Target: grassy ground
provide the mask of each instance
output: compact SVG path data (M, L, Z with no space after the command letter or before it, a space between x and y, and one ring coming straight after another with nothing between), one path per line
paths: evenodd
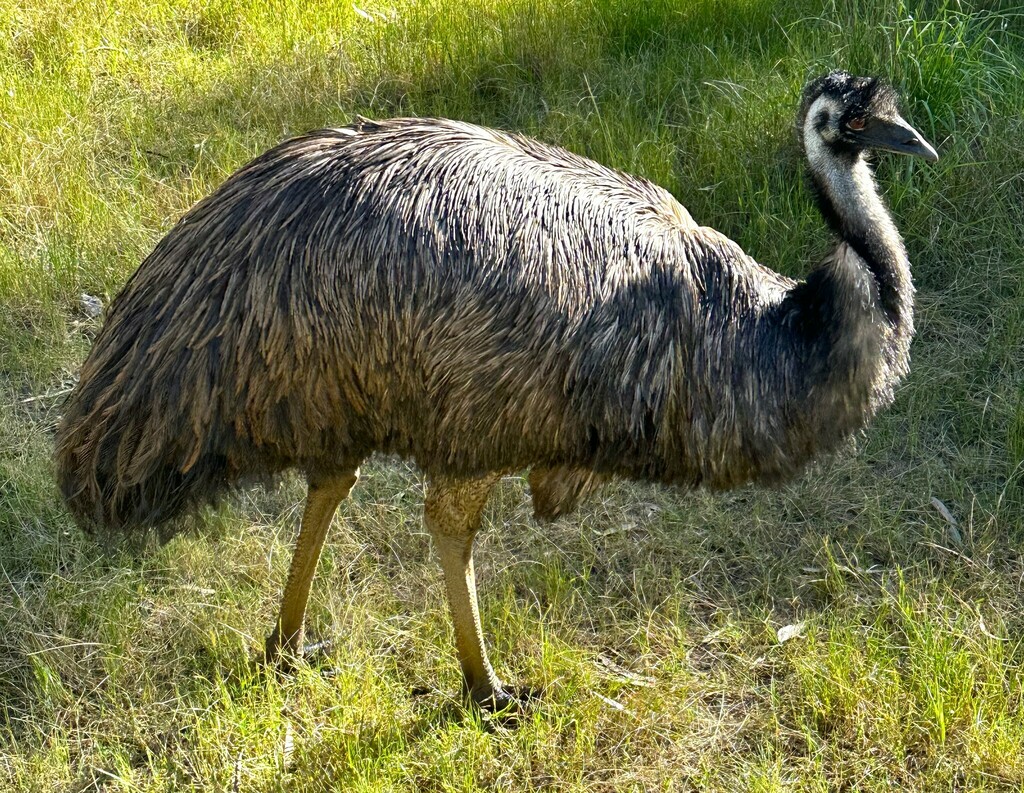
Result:
M247 790L1024 790L1024 241L1024 8L949 3L773 3L754 0L432 0L428 2L197 0L0 0L0 739L0 788L22 791ZM895 406L848 450L779 492L677 493L625 483L609 488L574 517L542 530L530 521L522 480L508 479L490 504L479 560L485 627L502 675L545 685L548 695L516 731L484 723L462 709L441 580L420 523L422 483L414 469L394 461L374 461L334 525L311 602L310 633L337 640L325 658L279 681L251 663L270 624L284 577L302 492L295 480L201 517L195 530L147 553L105 552L80 536L59 504L49 461L52 427L97 323L81 312L80 293L110 298L174 219L245 160L286 136L363 115L447 115L533 134L664 184L703 222L725 231L759 259L789 274L804 274L828 243L802 182L791 127L797 92L807 77L835 66L890 76L907 98L907 114L943 154L937 166L885 159L878 172L914 260L919 296L913 371ZM803 634L780 643L777 629L800 624Z

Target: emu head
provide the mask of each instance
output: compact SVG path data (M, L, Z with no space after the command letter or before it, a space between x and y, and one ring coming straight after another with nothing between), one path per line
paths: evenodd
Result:
M899 113L898 97L893 88L876 78L856 77L842 71L836 71L809 82L803 91L797 130L807 156L813 165L856 161L868 150L881 150L918 156L930 161L938 160L938 152Z

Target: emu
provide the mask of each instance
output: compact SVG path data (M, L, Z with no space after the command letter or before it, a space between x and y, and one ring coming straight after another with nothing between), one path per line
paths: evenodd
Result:
M423 515L442 565L466 692L481 707L519 708L529 693L501 683L489 662L480 626L472 550L487 496L500 475L529 468L535 509L542 519L570 511L584 494L608 477L722 489L791 479L810 459L834 449L893 399L894 387L908 371L914 291L905 247L879 195L865 155L876 149L937 160L936 151L898 113L896 92L881 81L836 71L806 85L796 123L818 207L839 242L803 282L792 280L758 264L722 234L697 224L667 190L530 138L450 120L402 118L322 130L286 141L246 165L190 210L156 246L113 301L66 408L56 441L56 467L65 502L82 526L141 527L162 523L243 484L297 468L308 480L308 495L276 625L266 642L267 657L285 664L300 651L309 589L332 516L357 480L359 463L375 451L413 458L429 479Z

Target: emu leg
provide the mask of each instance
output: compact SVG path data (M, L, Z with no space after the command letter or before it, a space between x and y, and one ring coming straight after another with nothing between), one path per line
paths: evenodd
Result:
M305 612L311 585L330 524L339 504L348 494L358 479L358 469L324 478L309 478L306 503L286 585L282 597L279 615L274 631L266 640L265 653L268 662L276 661L286 670L291 664L291 658L301 652Z
M498 711L522 707L521 697L529 692L517 692L503 685L496 675L488 659L480 622L472 552L474 538L479 527L482 511L497 476L491 475L474 480L432 479L425 503L425 524L433 538L444 574L449 604L452 616L458 655L463 674L465 689L474 702L486 709Z
M607 480L606 476L594 472L588 469L563 466L549 468L532 468L528 476L534 510L534 516L537 521L549 521L575 511L580 501L592 493Z

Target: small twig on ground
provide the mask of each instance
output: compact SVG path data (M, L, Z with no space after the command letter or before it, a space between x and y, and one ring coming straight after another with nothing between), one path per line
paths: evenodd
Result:
M47 399L67 395L73 390L74 385L55 391L46 392L46 393L26 398L19 401L18 404L28 404Z

